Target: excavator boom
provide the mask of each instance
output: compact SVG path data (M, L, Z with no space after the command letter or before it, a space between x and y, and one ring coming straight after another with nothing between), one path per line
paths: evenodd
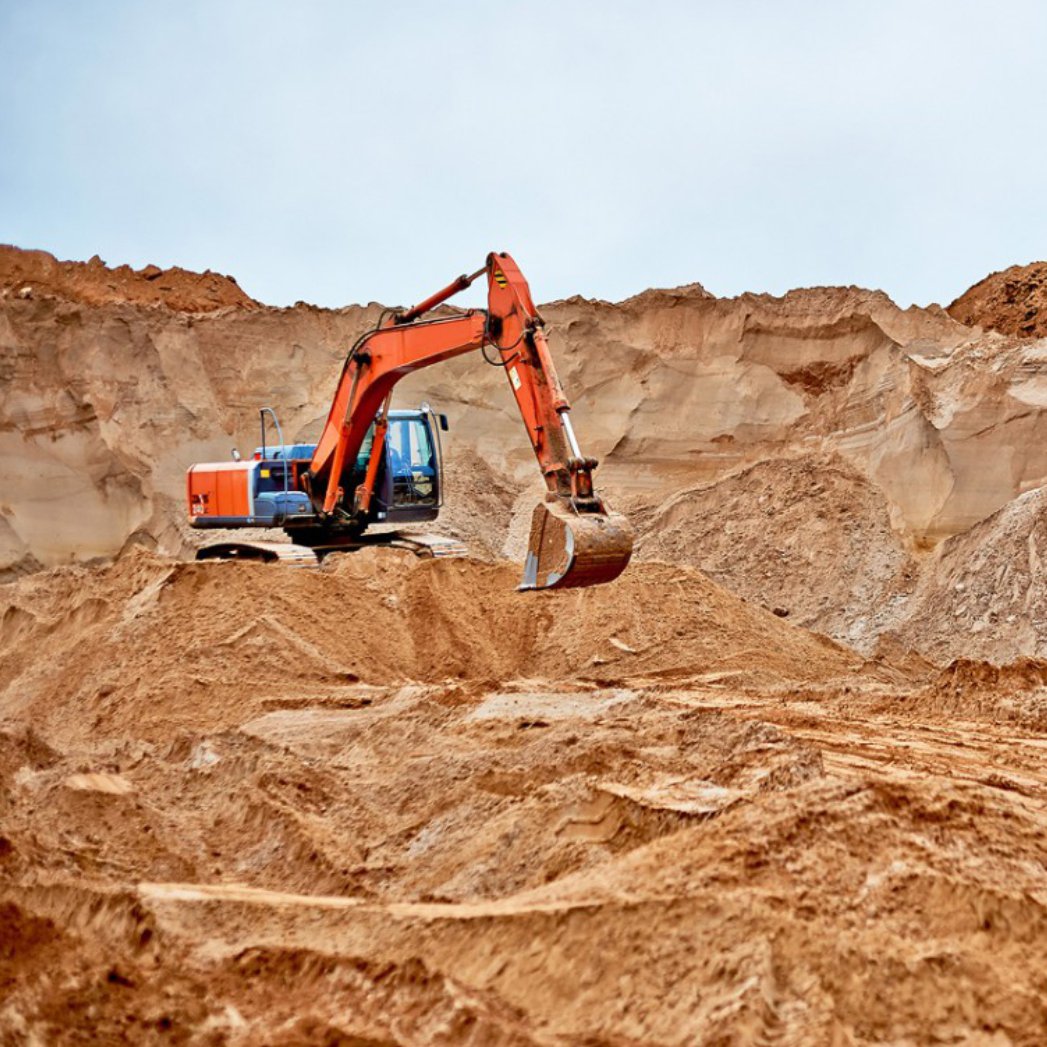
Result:
M391 316L355 344L346 361L329 414L304 481L317 512L323 517L351 518L367 512L377 468L368 467L363 483L350 492L354 464L371 424L377 422L369 466L375 466L381 450L390 393L397 380L414 371L476 349L492 348L505 371L547 488L546 500L535 508L521 589L563 588L592 585L612 580L625 569L632 552L632 531L623 516L611 512L594 490L592 476L597 461L582 454L569 417L570 406L556 372L540 317L522 273L508 253L491 253L482 269L460 278L411 309ZM429 312L485 274L488 282L488 309L425 320Z

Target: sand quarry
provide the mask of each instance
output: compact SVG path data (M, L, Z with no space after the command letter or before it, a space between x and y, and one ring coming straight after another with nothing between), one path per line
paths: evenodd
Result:
M611 586L558 593L515 593L536 473L502 374L471 357L416 375L400 387L401 404L427 399L447 413L448 508L434 529L466 540L470 558L426 562L394 548L330 557L321 569L196 561L180 503L185 466L254 446L258 406L275 406L290 437L310 436L322 421L347 344L376 320L381 306L265 308L220 274L59 262L47 254L0 247L0 1042L14 1044L1041 1044L1047 1037L1047 339L1040 341L1045 265L991 275L948 308L900 309L880 292L830 287L719 300L698 285L647 292L617 304L572 298L542 307L584 444L602 460L597 481L638 530L634 564Z

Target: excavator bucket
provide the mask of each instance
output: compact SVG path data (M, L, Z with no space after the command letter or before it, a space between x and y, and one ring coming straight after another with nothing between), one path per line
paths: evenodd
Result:
M523 578L518 590L553 589L591 586L611 581L620 575L630 560L633 544L633 532L625 517L617 513L597 514L579 514L560 502L542 502L534 508Z

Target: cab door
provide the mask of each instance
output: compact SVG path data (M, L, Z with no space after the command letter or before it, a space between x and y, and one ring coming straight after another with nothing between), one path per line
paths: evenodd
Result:
M385 444L385 477L382 486L383 500L387 507L388 519L405 521L436 519L441 503L441 458L439 440L429 413L412 412L391 414Z

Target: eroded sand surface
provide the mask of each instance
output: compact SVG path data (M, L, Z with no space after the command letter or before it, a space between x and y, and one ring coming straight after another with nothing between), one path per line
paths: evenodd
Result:
M4 462L14 492L3 508L9 582L0 586L0 1043L370 1044L1041 1043L1047 1038L1047 631L1043 571L1041 358L1040 344L962 326L939 311L899 311L882 296L844 288L723 302L696 288L643 295L626 303L559 303L546 310L614 493L639 527L638 561L614 584L586 591L516 594L515 549L530 481L484 369L471 388L437 376L423 393L455 414L447 527L469 540L473 558L426 562L392 549L331 558L320 568L189 562L172 477L211 443L248 440L252 398L267 381L295 427L324 410L324 369L361 313L266 309L250 302L180 313L162 302L92 303L71 283L2 299ZM283 331L314 332L301 371L262 366ZM82 504L46 530L46 509L77 477Z

